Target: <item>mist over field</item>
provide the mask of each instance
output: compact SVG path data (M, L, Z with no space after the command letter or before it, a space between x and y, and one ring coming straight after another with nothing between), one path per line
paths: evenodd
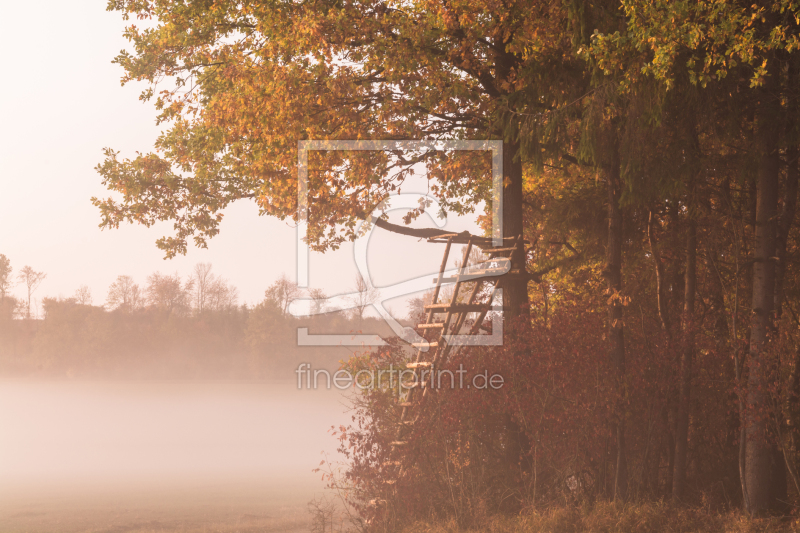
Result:
M326 453L335 462L337 442L328 431L331 426L349 422L346 397L338 390L298 390L296 384L272 382L80 381L3 380L0 384L0 525L1 531L205 531L220 527L264 531L305 531L309 521L307 502L324 492L324 484L313 470Z
M322 459L339 469L338 441L329 430L351 423L350 402L353 390L299 388L296 371L299 365L333 372L363 347L327 346L297 346L297 327L306 326L311 333L392 333L385 324L356 311L327 313L298 319L285 311L289 301L300 293L295 284L284 278L273 282L258 305L239 305L233 284L216 284L222 295L215 295L209 266L204 264L208 291L196 289L192 277L151 275L141 289L132 279L121 275L109 289L103 305L94 305L92 295L42 298L41 313L31 312L28 301L5 295L0 304L0 531L307 531L312 519L308 503L333 497L317 471Z

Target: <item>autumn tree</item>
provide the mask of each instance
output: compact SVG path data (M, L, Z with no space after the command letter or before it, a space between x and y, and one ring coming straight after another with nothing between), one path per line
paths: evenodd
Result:
M288 309L289 305L292 301L300 296L301 292L296 282L292 281L283 273L280 278L273 283L265 292L266 299L272 302L280 310L283 317L287 316Z
M246 5L222 1L211 11L198 4L119 1L108 4L124 16L150 19L155 27L145 32L131 25L125 33L134 48L115 59L125 70L123 81L143 80L153 85L142 97L155 97L162 121L172 126L152 152L128 161L110 149L98 170L109 188L122 194L120 201L95 199L107 228L126 221L150 224L158 220L175 220L177 233L158 242L168 256L184 252L189 237L201 246L217 232L222 209L235 199L255 199L264 213L284 218L297 216L296 146L300 139L503 139L504 198L502 226L507 237L523 234L522 169L525 161L541 162L547 155L559 158L561 133L545 128L559 106L577 97L586 87L579 60L571 54L570 14L560 2L545 2L533 8L526 2L466 4L414 2L398 10L391 2L311 3ZM490 198L491 183L486 159L425 151L411 154L345 154L341 152L312 155L309 174L310 242L319 251L355 237L355 227L385 196L399 189L415 163L427 163L431 189L448 211L464 213ZM508 313L516 316L527 301L527 279L524 274L509 280L506 289ZM376 225L410 235L427 236L442 232L394 225L381 217ZM155 94L155 83L165 75L175 80L175 88Z
M156 272L147 277L147 286L145 292L148 305L168 313L176 313L181 314L185 313L190 309L191 293L194 286L194 281L190 278L184 283L177 272L173 275L165 275L158 272Z
M142 307L144 303L144 294L140 289L139 285L135 283L132 277L127 275L119 275L109 288L105 305L111 309L119 309L125 311L133 311Z
M236 308L238 300L238 290L234 285L227 282L224 278L217 276L211 282L206 292L206 299L204 308L211 311L229 311Z
M767 423L772 403L767 392L775 379L768 362L769 340L775 334L775 303L783 298L776 293L776 278L780 278L777 257L782 253L779 246L787 229L779 227L779 187L782 171L781 152L795 154L798 141L793 122L797 117L798 102L792 73L796 71L800 5L794 2L719 3L711 2L622 2L628 19L629 40L618 40L620 34L604 36L604 44L619 49L631 44L631 51L648 53L651 60L641 68L672 87L683 68L693 83L705 88L726 87L725 100L731 100L738 88L725 79L737 75L749 92L748 105L728 112L746 125L752 156L752 212L753 238L752 295L746 406L743 422L746 437L743 441L742 489L746 507L753 514L778 509L785 498L784 463ZM784 202L787 218L793 211L796 200L795 170L787 173L789 195ZM689 241L687 257L692 257L695 244ZM686 311L690 314L692 305L687 297ZM687 265L687 285L692 267Z
M125 70L123 81L146 81L151 85L142 98L155 98L161 121L172 125L150 153L126 160L110 148L98 170L106 184L120 199L93 200L102 213L104 227L116 227L123 222L175 221L176 234L157 243L169 256L185 252L189 237L202 247L217 231L223 207L238 199L254 199L266 215L297 218L296 142L305 139L499 139L503 141L503 233L510 238L528 233L523 183L526 174L572 166L601 173L608 184L607 289L612 297L621 291L622 194L616 130L606 117L622 120L608 88L574 49L589 42L589 27L615 31L625 22L614 14L616 3L515 2L491 3L413 2L399 9L392 2L299 3L276 6L221 2L211 11L198 4L117 1L108 6L124 16L151 19L155 28L144 31L130 25L126 34L134 48L115 59ZM413 164L426 164L432 192L448 212L467 213L482 201L490 206L491 184L488 161L481 154L395 153L348 154L336 151L309 155L309 242L314 249L325 250L355 237L355 227L385 196L401 188ZM521 315L529 301L528 282L542 278L526 270L529 256L518 250L511 259L522 268L505 282L503 303L507 320ZM609 350L619 369L620 391L625 374L622 299L609 301ZM392 224L382 217L374 221L380 228L426 238L441 232ZM155 84L165 77L173 78L175 87L155 95ZM620 420L619 468L624 468L624 420Z

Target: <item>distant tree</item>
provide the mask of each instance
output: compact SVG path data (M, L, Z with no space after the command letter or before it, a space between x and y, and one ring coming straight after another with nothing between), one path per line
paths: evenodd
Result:
M32 296L37 288L46 277L46 273L34 271L31 267L26 265L22 268L17 277L20 282L26 286L26 295L27 293L25 319L31 319L31 302Z
M184 313L190 309L191 294L194 286L194 282L191 278L183 283L178 273L171 275L165 275L157 272L148 276L146 293L147 301L149 305L164 311L171 312Z
M238 290L234 285L230 284L223 278L219 277L215 277L206 290L206 301L205 308L214 311L223 311L233 309L237 307L238 299Z
M366 308L378 300L380 294L379 290L374 287L364 279L362 275L358 273L355 278L355 285L352 289L354 293L350 300L353 305L355 315L361 324Z
M127 275L120 275L109 288L106 304L110 309L118 309L126 311L132 311L141 308L143 303L143 296L139 286L134 281L132 277Z
M0 302L4 301L12 284L12 268L9 259L4 255L0 253Z
M76 291L74 298L77 303L83 305L91 305L93 300L90 289L87 285L81 285Z
M408 301L408 319L415 321L420 319L424 321L425 311L424 306L430 303L433 295L433 290L429 290L419 296L412 298Z
M310 297L313 299L312 310L314 314L320 314L324 312L326 306L325 302L327 298L326 294L323 290L318 288L315 288L308 291Z
M15 313L19 308L21 304L14 296L8 295L4 299L0 300L0 322L5 321L9 321L13 319Z
M281 277L268 288L265 294L267 299L273 301L281 311L282 315L286 316L289 303L300 295L301 292L296 283L290 280L284 273Z
M216 280L216 276L211 271L213 266L209 263L199 263L195 265L191 278L194 284L193 304L194 308L198 313L202 313L206 309L210 294L210 291Z
M284 349L292 340L292 331L286 327L283 318L283 314L276 301L270 298L266 298L249 311L245 333L245 341L253 353L261 357L273 359L272 364L276 362L278 358L284 356L288 350Z
M195 266L189 282L191 286L190 291L192 293L191 302L194 309L198 314L207 311L219 311L228 310L237 306L238 298L238 291L236 287L229 283L223 278L212 273L212 265L208 263L199 263Z

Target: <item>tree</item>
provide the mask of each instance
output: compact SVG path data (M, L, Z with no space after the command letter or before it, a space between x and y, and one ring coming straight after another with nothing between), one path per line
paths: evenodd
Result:
M605 167L608 196L608 232L606 258L604 274L606 278L608 299L608 331L610 356L615 372L617 390L623 391L626 371L624 321L624 305L622 267L623 227L623 218L621 202L623 185L620 174L619 143L617 128L610 128L609 135L611 147L609 151L611 156ZM616 433L617 453L614 483L614 498L626 499L628 490L627 456L625 443L626 425L624 410L620 405L616 411Z
M408 320L415 321L424 320L425 312L424 306L428 304L432 299L433 291L429 290L419 296L410 299L408 305L408 312L407 316Z
M770 402L765 389L770 381L767 358L763 355L767 350L769 339L774 331L774 313L776 264L774 260L776 249L779 178L780 174L779 131L775 124L779 124L780 108L774 96L778 91L777 70L772 63L769 68L765 85L758 92L759 103L756 118L756 144L758 151L756 226L755 234L752 296L752 314L749 357L751 362L748 378L747 396L748 414L746 461L746 482L751 513L758 513L778 508L781 500L785 500L785 477L783 462L776 460L779 455L775 444L771 441L766 418ZM783 473L783 491L779 487Z
M193 293L192 298L192 304L196 312L201 313L205 311L223 311L236 307L238 298L238 291L235 286L231 285L224 279L212 273L212 265L208 263L199 263L195 266L189 282Z
M34 271L31 267L26 265L20 271L17 276L19 281L26 286L26 310L25 319L31 319L31 302L32 296L41 283L46 277L46 273Z
M190 278L184 284L177 272L173 275L165 275L158 272L156 272L147 277L146 299L149 305L160 310L170 313L185 314L190 308L191 293L194 286L194 281Z
M326 306L327 295L322 289L316 288L311 288L308 292L313 301L312 308L313 313L316 315L324 313Z
M238 297L238 290L234 285L230 284L224 279L220 277L215 277L208 288L205 308L212 311L225 311L235 309L237 305Z
M600 90L599 73L574 50L589 43L588 28L619 29L622 25L615 2L479 2L409 2L399 9L391 2L303 2L252 6L230 1L217 3L213 11L198 3L117 1L108 7L129 16L154 20L155 28L144 31L129 26L126 34L135 51L121 53L116 60L125 70L123 81L148 81L145 99L155 96L155 83L172 76L177 86L158 95L159 120L172 124L153 151L130 160L107 148L105 161L97 167L106 187L123 195L121 201L93 199L101 211L103 227L116 227L123 222L175 221L176 234L157 241L168 257L185 252L188 237L200 246L217 233L223 207L238 199L255 199L264 213L284 218L297 216L296 142L302 139L501 139L503 143L503 232L509 238L527 233L523 182L528 174L574 165L596 171L608 161L586 131L595 126L595 138L607 134L605 96L613 90ZM488 159L479 154L325 152L309 155L309 244L318 251L333 248L356 235L356 227L386 195L400 188L414 164L426 164L432 192L450 212L465 213L492 199ZM529 281L541 279L541 273L527 272L528 255L518 249L511 259L520 269L504 282L504 316L511 321L526 311ZM614 326L611 353L625 376L621 305L610 303L609 318ZM378 218L375 225L418 238L442 233L429 228L414 229ZM613 167L608 179L611 203L620 202L623 188ZM623 238L608 231L610 255ZM586 114L580 104L591 95L597 103ZM612 278L620 277L621 262L609 263ZM622 284L610 279L609 290L619 291ZM612 229L623 231L619 216ZM422 208L406 219L406 223L421 214Z
M284 273L280 278L273 283L265 292L266 299L272 301L280 310L283 317L286 317L289 304L300 295L301 292L296 283L290 280Z
M76 291L74 298L77 303L83 305L92 305L92 297L90 288L86 285L81 285Z
M125 275L120 275L109 288L106 304L110 309L118 309L129 312L139 309L143 306L144 300L143 294L138 285L134 281L132 277Z
M354 279L354 286L350 289L353 293L349 300L353 306L354 314L358 319L360 325L363 321L363 316L366 308L376 302L380 296L380 291L374 287L371 283L366 281L360 273L357 273Z
M11 266L10 261L4 254L0 254L0 304L4 301L12 284L12 274L13 270Z
M211 271L213 266L209 263L199 263L195 265L192 276L193 286L194 291L193 302L194 307L197 312L201 313L206 309L208 301L210 297L210 292L215 280L215 276Z
M800 38L800 5L796 2L643 2L634 0L623 2L628 22L628 39L619 39L620 34L601 36L600 46L618 49L620 42L638 52L646 51L654 59L642 68L672 86L680 71L677 63L688 56L685 66L690 80L704 87L721 83L731 73L746 81L751 90L749 104L730 114L742 121L750 138L754 173L751 214L753 223L752 316L749 339L749 371L747 375L746 411L743 418L746 436L742 443L744 464L741 468L743 498L747 509L753 514L779 509L785 497L784 463L767 423L771 409L768 391L775 379L768 361L770 338L775 332L775 311L780 309L782 282L775 258L780 258L786 228L781 229L778 220L779 185L782 171L781 151L797 153L797 134L784 122L796 120L799 98L796 92L797 43ZM794 210L796 198L787 197L784 222ZM797 192L789 171L787 189ZM725 99L733 99L736 88L730 86Z
M556 110L583 94L587 80L572 49L571 27L578 23L560 1L543 2L532 9L528 2L483 3L413 2L398 10L389 2L313 3L247 5L225 0L208 11L204 5L173 2L131 2L119 0L108 5L125 16L151 19L156 27L143 31L131 25L125 32L135 51L122 53L114 60L126 70L122 82L140 80L150 83L142 98L155 97L155 85L165 76L175 79L175 89L160 92L157 101L161 120L172 125L150 153L127 160L108 148L105 161L97 167L107 187L122 194L122 201L93 199L101 210L104 227L117 227L122 222L175 221L176 234L157 241L168 257L184 252L190 236L200 246L217 233L223 207L239 198L255 199L264 213L284 218L297 216L296 146L299 139L427 139L454 138L503 140L504 197L503 224L505 235L515 237L524 233L522 188L524 160L538 166L550 156L560 161L562 130L548 122L563 120ZM464 214L491 197L491 181L486 154L401 153L313 153L310 160L310 245L321 251L355 237L355 227L385 196L399 189L415 163L427 163L433 192L447 210ZM527 277L523 274L507 281L505 301L509 315L516 316L527 301ZM439 230L410 228L380 219L373 221L381 227L420 238L443 233Z

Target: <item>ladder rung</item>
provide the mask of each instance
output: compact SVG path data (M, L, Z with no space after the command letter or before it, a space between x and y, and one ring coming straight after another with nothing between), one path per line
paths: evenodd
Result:
M413 403L411 402L398 402L396 405L400 407L404 407L409 408L413 406Z
M482 249L483 253L486 254L498 253L511 252L518 250L518 248L516 247L502 247L498 248L486 248Z
M456 244L465 244L471 239L474 245L479 247L482 243L488 246L493 242L492 238L485 238L480 237L476 238L472 236L460 234L443 234L428 238L428 242L445 243L450 239ZM520 237L516 236L510 237L503 237L501 241L505 242L518 241ZM523 242L527 244L530 241L524 240Z
M422 387L423 389L427 384L426 380L421 382L408 382L402 383L402 386L407 389Z
M406 441L395 441L390 443L390 446L397 447L405 446L409 443Z
M405 366L410 369L431 367L433 363L429 362L415 362L413 363L409 363Z
M451 277L446 277L442 278L441 283L451 283L459 281L464 282L487 277L495 277L502 276L508 272L510 272L502 268L495 269L488 269L469 272ZM436 278L433 278L433 283L440 281Z
M443 323L429 323L427 324L420 324L419 323L418 328L423 329L429 329L442 328L446 325Z
M458 281L465 282L492 277L512 278L522 276L530 279L530 275L526 272L523 272L518 269L513 269L506 272L502 269L490 269L492 270L478 271L454 277L447 277L442 279L440 283L454 283ZM435 277L434 282L438 281Z
M449 311L456 312L480 312L487 308L485 304L432 304L424 306L426 310L432 310L440 312L445 312Z
M507 242L519 242L519 236L511 236L509 237L503 237L502 240L504 243ZM525 244L529 244L531 242L527 240L525 240L521 241ZM476 246L480 246L481 242L476 242L475 244ZM486 238L484 242L487 241L494 240L492 239Z
M413 343L412 346L418 348L422 348L426 347L431 348L435 348L439 346L438 342L434 341L435 342L425 343Z
M413 420L407 420L405 421L401 421L400 424L403 425L407 426L411 426L415 423L414 422Z
M509 271L504 268L488 268L487 269L468 271L454 277L463 279L468 278L479 277L491 275L501 275Z

